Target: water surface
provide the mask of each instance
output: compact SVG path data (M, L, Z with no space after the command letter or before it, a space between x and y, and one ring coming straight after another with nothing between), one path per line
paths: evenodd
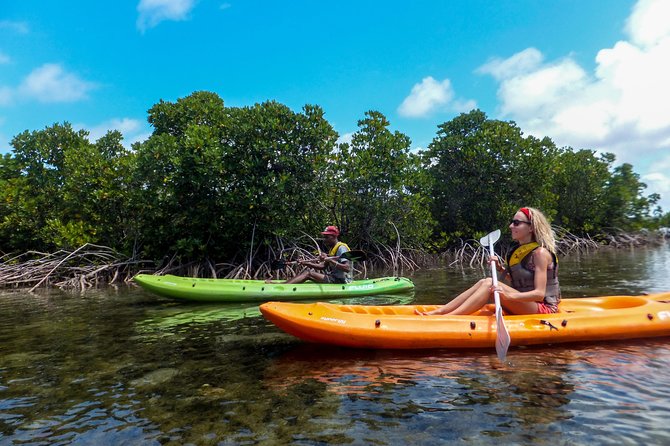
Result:
M549 444L667 444L670 440L670 400L665 389L670 379L670 349L667 338L647 340L510 349L510 365L498 364L494 350L460 351L435 350L410 352L354 350L306 344L284 334L260 317L256 305L195 305L168 301L135 288L121 287L76 294L54 291L37 293L5 292L0 296L0 444L306 444ZM560 278L565 297L596 295L635 294L670 290L670 247L654 249L621 250L561 259ZM419 271L412 276L417 286L414 295L363 299L362 303L439 303L449 299L484 274L483 268Z

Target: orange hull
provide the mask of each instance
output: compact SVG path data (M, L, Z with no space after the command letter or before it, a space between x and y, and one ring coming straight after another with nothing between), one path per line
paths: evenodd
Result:
M358 348L390 349L475 348L494 347L496 337L496 324L491 304L474 314L462 316L441 315L437 316L420 316L414 314L414 310L429 311L438 306L420 305L380 306L340 305L325 303L302 304L281 302L269 302L260 306L262 314L282 330L306 341ZM513 345L527 345L587 341L613 340L665 336L670 336L670 292L648 296L615 296L573 299L566 299L561 302L559 313L551 314L513 315L505 316L505 323L510 333Z

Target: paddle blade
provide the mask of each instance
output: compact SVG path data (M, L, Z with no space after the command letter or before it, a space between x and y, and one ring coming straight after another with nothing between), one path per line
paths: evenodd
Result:
M502 310L499 306L496 310L496 341L495 345L498 358L501 362L505 360L506 355L511 342L511 338L507 329L505 325L502 313Z
M354 261L366 261L367 259L367 255L364 251L356 250L351 250L342 254L341 258Z
M501 231L498 229L488 234L480 239L480 243L481 245L486 247L491 246L500 239Z

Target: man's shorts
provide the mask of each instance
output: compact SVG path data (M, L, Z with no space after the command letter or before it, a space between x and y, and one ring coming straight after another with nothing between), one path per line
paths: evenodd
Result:
M343 284L347 283L345 278L335 277L334 275L330 274L325 274L324 277L324 281L325 283L336 284Z

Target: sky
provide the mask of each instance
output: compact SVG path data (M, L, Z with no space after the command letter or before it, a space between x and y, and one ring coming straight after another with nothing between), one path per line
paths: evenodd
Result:
M268 100L278 101L299 112L305 104L319 104L343 141L349 139L367 110L379 110L391 121L391 128L410 136L413 149L426 148L435 136L439 125L477 107L490 118L516 122L526 135L549 136L559 146L615 153L617 165L628 161L648 186L646 193L660 193L664 210L670 212L670 0L536 0L364 1L144 0L88 1L0 0L0 154L11 151L10 139L26 130L39 130L61 121L89 131L93 141L111 129L121 130L127 145L147 138L152 130L147 121L147 110L161 100L172 102L200 90L216 92L228 106L248 106Z

